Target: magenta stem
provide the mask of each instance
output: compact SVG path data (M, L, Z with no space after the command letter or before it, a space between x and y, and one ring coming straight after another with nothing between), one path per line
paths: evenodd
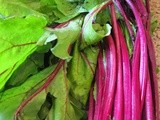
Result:
M145 111L146 115L145 113L146 117L146 120L155 120L154 112L152 111L154 111L153 100L152 92L151 83L150 74L148 69L148 75L147 88L145 102Z
M140 95L140 84L139 77L140 61L140 42L139 31L136 36L135 45L133 53L132 66L132 119L130 120L140 120L141 116L140 115L140 100L141 102Z
M148 62L147 57L148 59L147 46L147 42L145 29L143 25L143 22L136 7L131 0L126 0L133 12L137 23L138 29L140 36L140 84L141 88L140 86L141 90L141 111L142 113L143 104L144 106L144 101L146 93L147 81L147 76Z
M105 75L104 71L103 56L103 51L100 47L100 50L98 58L98 67L96 73L96 79L97 91L97 95L95 103L95 109L94 120L99 120L101 117L101 107L102 101L103 91L104 81Z
M117 61L117 82L116 95L114 103L114 114L113 112L114 116L113 114L114 119L123 120L124 120L124 103L123 88L123 77L122 73L123 75L122 70L122 58L121 53L120 42L118 30L118 26L117 23L115 10L114 5L111 5L111 15L113 30L115 38L116 47Z
M107 78L106 76L106 81L104 89L107 89L105 90L104 91L104 96L103 111L102 120L110 119L112 114L111 115L113 107L113 103L115 95L116 85L116 51L115 44L111 35L107 37L106 38L106 43L108 46L108 51L106 51L106 54L110 54L105 56L110 56L106 58L107 60L106 72Z
M88 118L88 120L93 120L94 116L94 115L95 107L94 109L95 105L95 101L93 95L93 86L92 86L90 91L89 104Z
M121 30L119 26L118 29L121 45L122 55L123 71L123 78L124 94L124 114L125 112L124 116L124 120L131 120L132 116L131 114L132 108L131 110L132 104L132 91L131 87L132 89L131 82L131 72L130 59L129 54L126 43L125 44L125 39Z
M119 0L114 0L115 5L117 6L124 19L126 25L128 29L130 36L132 40L133 42L134 40L134 32L131 25L129 20L126 15L124 10Z

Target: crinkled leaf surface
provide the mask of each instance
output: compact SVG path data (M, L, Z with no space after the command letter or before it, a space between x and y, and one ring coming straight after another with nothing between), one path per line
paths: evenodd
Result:
M73 58L71 60L69 64L70 67L68 69L68 77L70 81L71 87L71 94L76 100L76 101L80 102L81 106L85 106L88 99L88 94L90 90L91 84L93 79L96 66L97 61L98 49L96 48L91 48L89 47L84 50L84 53L87 59L88 59L89 63L88 63L86 59L84 58L84 54L82 57L82 53L78 50L78 45L76 45L74 49ZM92 70L91 68L92 66Z
M2 46L4 47L0 47L0 61L1 65L0 70L0 90L1 90L8 79L14 71L27 57L29 55L36 49L36 43L39 38L40 38L44 31L43 28L44 28L46 24L46 20L44 17L28 16L26 18L12 17L13 18L4 19L0 19L0 46ZM4 61L6 62L4 65Z
M29 78L27 81L20 86L16 87L10 89L5 91L5 92L0 93L0 119L3 120L12 120L15 112L17 108L23 100L27 98L29 95L33 94L38 87L44 83L44 81L52 71L53 70L53 66L51 67L50 67ZM26 118L23 120L36 120L36 115L41 106L41 105L44 101L46 96L46 92L44 91L43 90L40 94L31 101L32 107L31 106L30 111L28 115L27 112L24 114Z
M99 25L97 24L99 23L93 24L93 22L95 18L95 17L108 2L104 2L94 7L85 17L83 26L82 31L82 35L83 43L81 45L81 49L85 48L88 45L94 44L100 41L101 39L110 34L111 30L111 26L108 24L104 24L103 26Z

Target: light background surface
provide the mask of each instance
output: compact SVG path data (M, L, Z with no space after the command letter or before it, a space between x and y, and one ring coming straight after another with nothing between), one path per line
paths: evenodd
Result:
M156 61L157 67L159 67L160 69L160 0L152 0L150 1L151 5L150 3L151 7L152 19L156 19L158 21L158 25L154 33L153 34L152 38L154 43L156 55ZM159 92L159 101L160 99L160 71L157 75L158 80Z

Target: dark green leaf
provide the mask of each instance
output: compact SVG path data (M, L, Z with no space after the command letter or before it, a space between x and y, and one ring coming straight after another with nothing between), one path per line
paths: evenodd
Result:
M7 87L11 87L20 85L21 84L25 81L27 80L27 78L35 74L39 71L39 69L43 67L44 61L44 54L36 53L35 53L32 55L20 65L16 71L14 71L14 72L6 84Z
M78 49L78 45L77 43L74 49L73 57L70 63L69 64L70 67L68 69L68 77L70 81L71 87L71 94L76 100L76 101L80 102L81 106L83 107L85 106L88 99L88 94L90 90L91 84L93 79L96 66L97 61L98 49L96 48L91 48L89 47L84 50L84 53L81 53ZM87 61L88 58L88 63ZM88 57L85 57L86 56Z
M44 83L44 81L52 71L53 69L53 67L49 67L51 68L48 68L31 77L24 83L20 86L12 88L2 93L0 93L0 118L3 120L12 120L15 112L17 108L21 103L22 101L32 94L33 94L38 87ZM36 98L32 100L30 104L25 107L25 112L22 114L27 118L24 120L28 119L29 120L34 120L36 119L36 115L38 112L43 102L45 101L46 93L45 91L42 91ZM29 110L28 108L29 106Z
M74 110L70 102L69 95L70 86L69 88L69 82L66 75L66 69L64 65L59 72L56 76L56 77L50 85L47 90L47 92L48 92L53 96L54 96L55 100L54 98L53 103L54 105L50 112L48 118L50 120L50 119L53 120L77 120L75 114Z

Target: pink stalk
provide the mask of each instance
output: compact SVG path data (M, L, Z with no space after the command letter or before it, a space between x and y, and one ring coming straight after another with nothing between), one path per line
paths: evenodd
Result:
M105 77L104 70L103 57L102 48L99 53L98 60L98 67L96 73L96 79L97 91L97 95L95 105L95 109L94 120L99 120L101 116L101 105L103 92L104 80Z
M104 52L105 50L104 55L104 63L105 67L104 65L105 71L104 70L105 74L104 84L103 93L102 100L101 109L102 115L100 119L102 120L104 117L106 119L107 114L106 116L104 115L103 114L105 109L106 103L107 105L107 100L108 98L107 97L109 88L110 74L110 68L111 70L110 61L110 51L108 41L103 41L107 44L103 44L105 45L105 49Z
M95 107L94 109L95 103L93 95L93 86L92 86L90 91L89 102L89 107L88 116L88 120L93 120L94 116Z
M107 37L106 38L106 44L108 44L108 48L106 52L106 54L110 54L105 56L109 56L105 59L107 59L106 70L106 74L107 76L105 80L106 82L104 88L104 97L103 112L102 119L100 120L105 120L111 118L111 114L113 106L113 102L115 95L114 97L115 92L116 88L115 90L116 84L116 53L115 44L111 35Z
M132 100L131 81L131 72L130 61L129 54L126 43L125 44L125 39L121 30L119 26L118 29L121 45L122 55L123 71L123 78L124 94L124 114L125 112L124 116L124 120L131 120L131 106Z
M111 14L112 22L113 30L115 38L116 47L117 49L116 48L117 58L117 84L116 95L114 103L114 111L113 115L114 119L119 120L124 120L124 101L123 86L123 77L122 73L123 75L122 70L122 58L121 54L120 41L118 31L118 27L117 23L115 10L114 5L111 5Z
M119 0L114 0L115 5L117 6L124 19L126 25L130 34L132 41L134 41L134 34L131 24L130 26L130 22L126 15L124 10Z
M135 6L140 14L144 25L146 25L147 20L148 16L148 14L144 4L142 0L134 0L134 2Z
M140 90L139 75L140 59L140 46L139 31L136 36L135 45L133 53L132 68L132 119L130 120L140 120L140 100L141 102L140 97Z
M147 57L148 59L147 46L147 42L145 29L143 25L143 22L140 16L138 11L135 6L132 2L131 0L126 0L133 12L135 17L138 28L138 29L140 36L140 53L141 51L140 56L140 76L141 92L141 113L143 108L144 103L144 99L146 94L147 80L147 76L148 62Z
M153 98L152 94L151 81L149 71L148 69L148 74L147 89L146 93L145 106L145 111L146 115L145 113L146 117L146 120L155 120L155 117L153 111L154 106L153 105Z

